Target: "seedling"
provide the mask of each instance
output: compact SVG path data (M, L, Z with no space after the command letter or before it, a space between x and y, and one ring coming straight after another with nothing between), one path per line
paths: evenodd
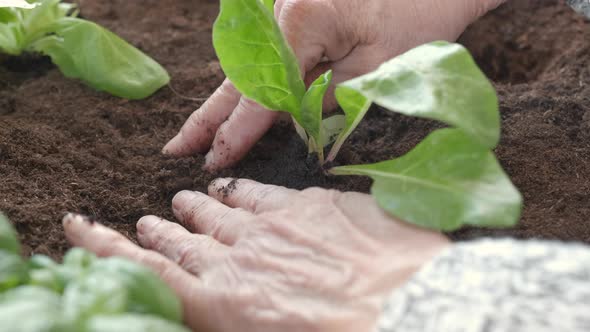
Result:
M338 175L365 175L374 178L372 193L382 208L401 219L421 226L444 230L454 230L466 224L489 227L504 227L514 225L520 216L522 197L502 169L492 152L498 143L500 135L500 121L498 101L494 88L475 63L467 50L460 45L444 42L434 42L418 47L387 62L373 72L340 84L336 88L336 98L345 114L322 119L322 101L332 78L330 70L322 75L306 90L295 55L285 40L274 17L272 0L221 0L221 9L213 30L213 42L223 71L242 94L271 110L285 111L291 114L298 132L307 143L310 153L316 153L321 163L334 160L346 140L362 120L373 102L393 112L440 121L452 127L435 131L414 149L401 158L371 165L333 167L329 172ZM325 160L323 148L331 144L331 148Z
M189 331L180 325L182 316L181 304L171 289L152 272L146 268L132 262L119 258L98 258L93 254L79 248L71 249L65 256L62 264L57 263L47 256L36 255L25 261L20 255L20 244L16 237L16 233L5 217L0 214L0 320L4 331L62 331L66 332L89 331L128 331L132 332L155 331L185 332Z
M108 30L92 22L76 17L78 13L75 4L64 3L60 0L0 0L0 53L18 56L25 52L48 55L65 76L81 80L93 88L121 97L131 99L142 99L148 97L160 88L169 83L170 78L165 69L152 59Z

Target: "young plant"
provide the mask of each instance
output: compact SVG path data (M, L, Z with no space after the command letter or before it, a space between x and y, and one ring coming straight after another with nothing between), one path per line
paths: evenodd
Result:
M78 18L75 5L56 0L31 0L27 2L14 0L0 0L0 52L15 56L20 55L24 52L39 53L49 56L65 76L81 80L88 85L98 90L105 91L113 95L129 99L142 99L149 96L169 82L170 78L165 69L152 59L111 32L92 22Z
M332 77L330 71L320 77L306 90L296 57L283 36L274 18L272 0L222 0L220 13L215 23L213 31L213 43L225 74L242 94L269 109L289 112L298 128L304 130L297 130L308 144L310 152L318 154L319 159L323 162L324 144L328 143L322 123L322 101Z
M442 230L453 230L467 224L488 227L504 227L514 225L518 220L522 204L522 197L502 169L492 152L498 143L500 135L500 119L497 97L493 87L475 63L467 50L458 44L435 42L418 47L387 62L375 71L338 85L335 92L337 100L345 114L322 120L322 100L331 80L331 71L321 75L306 91L295 56L281 33L273 14L273 0L221 0L221 9L213 31L214 46L225 74L242 94L271 110L286 111L292 115L298 132L307 142L310 152L316 152L323 164L324 147L334 142L326 161L333 161L341 147L374 103L394 112L441 121L452 127L435 131L414 149L401 158L371 165L345 166L331 168L330 173L338 175L364 175L374 178L372 193L383 209L404 220L422 226Z
M119 258L111 258L101 259L82 249L71 249L65 256L62 264L57 263L47 256L35 255L28 260L23 260L20 255L20 245L16 237L16 233L6 218L0 214L0 319L3 331L52 331L75 332L83 331L104 332L127 331L132 332L155 331L185 332L189 331L180 325L182 316L181 304L171 289L152 272L148 269L132 262Z

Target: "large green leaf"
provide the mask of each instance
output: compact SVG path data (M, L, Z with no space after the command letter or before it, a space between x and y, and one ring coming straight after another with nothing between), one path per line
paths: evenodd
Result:
M340 175L364 175L372 177L375 181L372 189L372 193L381 207L395 216L410 223L439 230L454 230L465 224L487 227L503 227L512 226L518 221L522 204L522 197L502 169L492 153L460 130L454 129L440 129L431 134L413 150L406 155L398 159L370 165L348 166L334 168L331 172Z
M62 2L62 0L37 0L29 2L38 5L32 9L10 8L0 8L0 52L17 56L24 52L38 52L49 55L66 76L80 79L96 89L105 91L117 96L132 99L141 99L147 97L169 82L169 75L159 64L137 49L105 29L91 22L75 18L77 12L75 4Z
M80 79L96 89L106 91L116 96L131 99L142 99L147 97L169 82L170 78L165 70L155 61L111 32L91 22L75 18L63 18L57 22L53 30L55 34L39 40L32 45L34 50L49 55L65 76Z
M302 99L302 108L301 121L300 125L305 129L310 139L309 145L311 151L315 151L319 153L319 158L323 163L322 126L323 104L324 97L332 79L332 71L328 71L313 82Z
M220 13L214 25L213 32L213 43L222 68L227 77L244 96L255 101L269 109L289 112L297 122L301 124L301 102L305 92L305 85L302 79L297 60L291 49L283 36L272 14L261 1L243 0L221 0Z
M376 71L340 84L340 86L356 90L369 100L395 112L413 116L438 120L460 129L470 135L472 139L489 148L495 147L499 141L500 129L500 122L497 97L494 88L478 67L467 50L462 45L443 42L433 42L413 49L381 65ZM352 112L347 122L358 123L356 117L365 115L361 112ZM338 102L347 103L346 99L342 95Z

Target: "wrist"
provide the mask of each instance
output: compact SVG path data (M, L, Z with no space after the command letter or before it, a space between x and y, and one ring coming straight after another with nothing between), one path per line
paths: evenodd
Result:
M385 282L379 290L375 300L374 314L370 325L366 325L362 331L374 332L378 323L382 318L384 306L395 291L402 288L420 271L453 245L448 238L441 234L427 230L402 222L400 228L410 232L399 238L407 238L408 240L405 245L401 243L395 248L396 254L392 256L388 263L383 263L390 268L385 274Z
M385 295L389 295L393 290L402 286L427 264L444 251L451 246L450 240L445 236L439 233L433 231L427 230L409 224L406 226L417 229L411 238L410 236L411 241L406 248L399 249L399 265L396 271L390 273L393 277L390 289Z

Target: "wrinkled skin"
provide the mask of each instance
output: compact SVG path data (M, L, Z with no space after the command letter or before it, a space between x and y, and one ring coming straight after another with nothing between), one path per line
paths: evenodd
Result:
M188 191L179 192L173 200L173 210L181 225L152 216L143 217L137 224L138 238L144 249L134 244L120 234L96 223L90 223L80 216L69 215L64 218L65 233L71 242L103 256L120 255L149 266L171 286L182 300L186 324L198 331L231 331L254 332L277 331L311 331L370 332L377 321L383 299L432 257L450 244L441 234L418 228L392 218L384 213L370 196L358 193L344 193L316 188L300 191L265 185L249 180L218 179L210 185L209 195Z
M334 83L339 83L374 70L382 63L412 48L434 40L455 41L468 25L506 0L418 0L412 1L388 0L277 0L275 4L275 15L284 34L299 60L301 71L307 84L329 69L333 69ZM212 171L232 165L242 158L272 125L279 116L278 112L270 112L252 101L242 97L227 79L206 102L190 116L178 134L163 149L164 153L177 156L207 153L205 168ZM325 110L334 109L336 105L332 87L326 98Z

